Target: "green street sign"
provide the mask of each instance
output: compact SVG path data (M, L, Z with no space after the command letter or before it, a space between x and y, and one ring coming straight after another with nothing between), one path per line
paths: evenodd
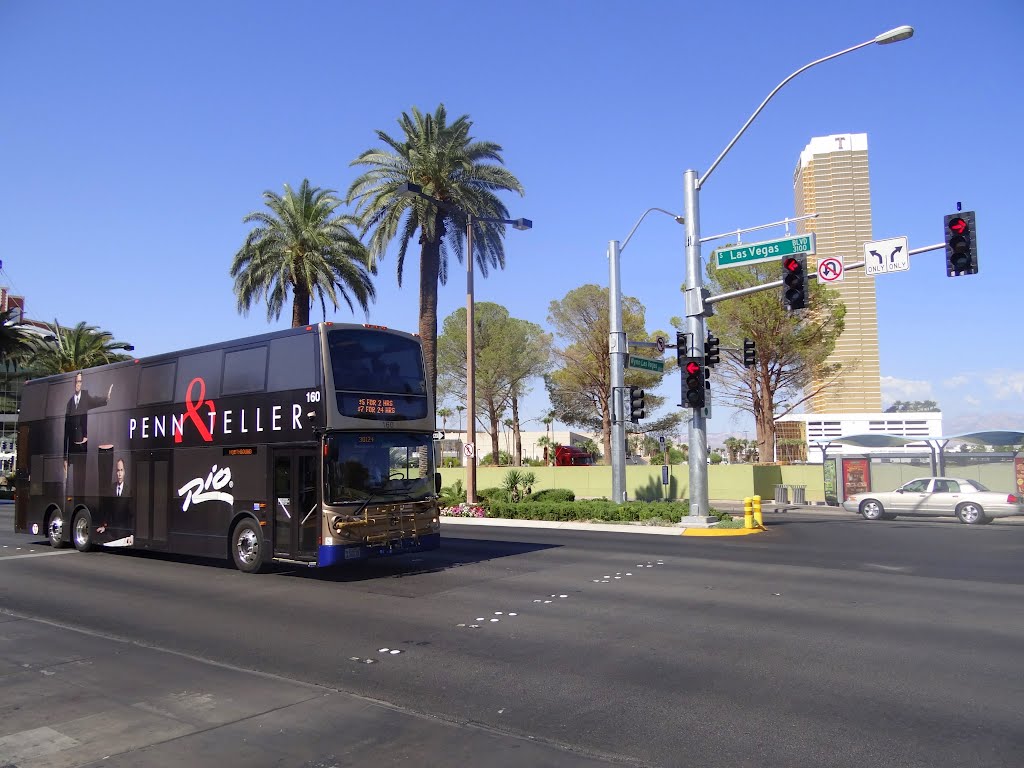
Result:
M745 266L763 262L779 260L786 256L815 253L815 234L811 234L804 236L789 237L771 241L722 248L715 251L718 268Z
M660 373L664 372L664 361L631 355L628 358L628 367L630 368L650 371Z

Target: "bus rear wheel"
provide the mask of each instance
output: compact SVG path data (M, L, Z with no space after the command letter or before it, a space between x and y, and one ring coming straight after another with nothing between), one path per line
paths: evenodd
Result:
M91 516L87 510L82 510L74 516L72 528L72 540L76 549L81 552L87 552L92 551L95 547L92 537L92 525Z
M47 522L47 537L52 548L59 549L66 547L68 543L63 539L64 522L62 513L59 509L53 511Z
M264 543L261 529L257 523L249 517L238 522L233 531L231 538L231 549L233 560L238 570L247 573L257 573L264 569L266 559L264 553Z

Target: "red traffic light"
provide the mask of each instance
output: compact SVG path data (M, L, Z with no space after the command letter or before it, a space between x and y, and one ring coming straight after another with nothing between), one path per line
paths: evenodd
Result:
M784 268L790 272L794 272L800 269L801 265L799 260L790 256L789 258L785 259L783 263Z
M699 363L691 360L686 364L685 369L686 373L691 376L697 374L701 371L701 367Z
M950 220L948 224L949 229L961 236L966 231L967 225L964 219L959 217L957 217Z

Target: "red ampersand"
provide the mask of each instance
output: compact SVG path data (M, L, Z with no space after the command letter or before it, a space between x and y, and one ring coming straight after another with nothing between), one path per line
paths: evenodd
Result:
M187 410L183 418L183 427L185 416L194 423L204 441L212 443L213 437L208 425L202 418L198 410L204 406L208 406L208 413L216 413L213 399L205 400L205 381L200 377L196 377L190 383L186 395L186 406ZM199 383L199 396L197 401L193 401L192 394L193 385ZM182 432L177 432L174 436L175 443L181 443L183 439Z

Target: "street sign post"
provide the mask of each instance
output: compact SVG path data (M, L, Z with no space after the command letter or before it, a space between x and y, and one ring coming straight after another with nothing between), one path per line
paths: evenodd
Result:
M865 265L865 273L869 275L909 270L909 257L908 238L904 236L864 243Z
M660 373L664 372L664 362L659 360L630 355L628 358L628 368L650 371Z
M770 261L775 261L787 256L815 253L815 233L809 235L790 237L775 240L743 245L732 246L718 249L714 252L718 268L747 266L758 263Z

